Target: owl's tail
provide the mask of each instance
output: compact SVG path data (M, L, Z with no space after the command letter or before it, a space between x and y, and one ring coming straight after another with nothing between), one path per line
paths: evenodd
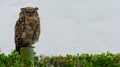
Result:
M15 43L16 43L16 50L18 53L19 55L20 53L20 48L21 48L23 44L23 40L20 38L19 37Z
M16 46L16 50L18 53L19 55L20 53L20 47Z

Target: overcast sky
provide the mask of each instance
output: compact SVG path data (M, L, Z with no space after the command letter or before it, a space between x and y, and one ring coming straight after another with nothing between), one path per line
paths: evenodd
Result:
M39 42L35 44L35 50L37 53L37 55L43 54L44 55L60 55L82 53L100 53L104 52L109 51L113 53L117 53L120 52L120 0L2 0L4 1L0 1L0 32L0 49L2 52L3 53L7 54L11 53L11 51L15 49L14 38L14 27L19 15L20 9L20 8L29 6L38 7L39 9L38 11L40 15L41 21L41 33Z

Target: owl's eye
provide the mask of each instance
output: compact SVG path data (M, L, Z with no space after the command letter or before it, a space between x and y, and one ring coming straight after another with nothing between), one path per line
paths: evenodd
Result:
M25 14L26 12L26 16L34 16L35 15L35 11L26 11Z
M27 14L31 12L27 11L26 11Z
M35 13L33 10L31 13Z

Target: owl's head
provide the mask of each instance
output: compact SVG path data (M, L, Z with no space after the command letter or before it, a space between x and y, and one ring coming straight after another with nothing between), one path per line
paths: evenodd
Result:
M38 8L37 7L33 8L35 7L24 7L26 8L21 8L20 16L21 15L23 15L29 17L37 16L39 14L37 12Z

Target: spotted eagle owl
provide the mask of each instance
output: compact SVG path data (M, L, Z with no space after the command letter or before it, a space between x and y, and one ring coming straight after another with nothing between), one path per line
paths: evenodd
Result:
M21 8L21 12L19 14L19 18L15 25L15 41L17 53L18 51L20 54L20 48L23 47L29 47L27 46L33 47L31 46L39 40L40 30L40 20L37 10L39 9L37 7L33 8L35 7L24 7L26 8Z

